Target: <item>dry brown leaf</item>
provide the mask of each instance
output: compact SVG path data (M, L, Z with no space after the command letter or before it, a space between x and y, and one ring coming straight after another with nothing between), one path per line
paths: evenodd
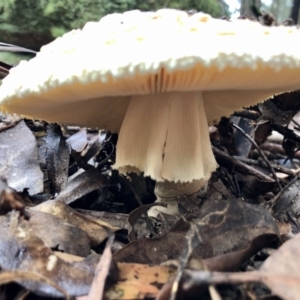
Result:
M0 228L0 266L2 270L9 271L25 271L35 273L32 275L39 275L46 278L62 288L70 295L77 296L87 294L94 275L94 270L99 258L98 255L94 256L92 255L86 258L82 261L77 261L70 263L63 260L56 256L54 252L39 238L34 234L34 230L25 230L19 223L19 215L13 213L11 219L6 221ZM28 276L25 280L16 278L16 281L31 291L36 293L58 297L62 293L49 284L45 284L44 280L33 281Z
M130 300L139 299L143 299L147 295L157 295L159 291L161 286L169 280L175 273L175 271L169 268L161 266L153 266L151 267L147 265L130 263L118 263L119 273L120 278L118 282L108 290L105 294L108 299L121 299L125 300L126 299Z
M258 251L273 241L277 239L279 234L277 226L272 217L265 209L236 200L231 200L227 201L209 201L203 206L200 214L195 223L202 240L200 244L195 245L193 255L194 257L202 258L210 270L232 270L237 268ZM189 243L186 238L189 227L188 223L180 221L165 235L159 238L135 240L114 254L114 259L119 262L129 262L142 263L152 265L157 265L172 259L179 259L183 250L189 253L189 249L185 249ZM191 229L188 238L194 233Z
M19 228L24 235L30 235L32 232L38 237L50 248L76 255L85 257L90 254L90 241L86 232L65 222L61 219L50 214L34 211L29 211L28 215L31 217L27 220L20 218L19 224ZM4 216L0 216L0 226L2 227L0 232L5 235L6 226L11 220L11 213ZM0 234L0 243L2 239Z
M56 124L49 124L46 128L46 163L48 178L50 185L50 190L53 195L57 194L66 187L68 180L69 154L69 148L66 142L64 137L62 136L62 132L60 126Z
M300 234L297 234L295 237L287 241L265 261L259 271L268 272L274 275L269 277L264 280L264 283L271 289L273 293L281 297L286 300L300 300L300 277L299 273L300 267L300 250L299 246L300 242Z
M290 220L289 216L293 216L295 217L299 215L300 211L300 204L299 200L300 194L300 180L296 180L295 182L290 185L287 189L285 189L273 207L273 213L276 218L282 221L285 221Z
M234 273L224 273L201 271L186 271L184 276L186 276L184 285L185 293L181 294L186 296L188 292L198 290L202 287L211 284L238 283L261 282L268 286L272 293L280 297L284 300L300 300L300 277L299 273L300 267L300 252L299 248L300 238L300 233L293 238L287 241L276 251L270 256L266 260L258 271ZM169 295L171 290L171 283L167 283L161 291L159 300Z
M167 282L175 275L175 271L173 269L163 266L150 266L142 264L126 263L118 263L117 265L119 272L119 280L108 288L105 293L105 299L110 300L128 300L143 299L147 296L152 296L152 298L156 297L159 291L161 286ZM75 298L78 300L87 300L89 296L83 296Z
M96 169L92 169L84 172L80 174L68 182L67 186L60 192L56 198L56 200L62 201L68 204L73 202L81 197L85 195L106 185L108 181L106 177L100 173L100 171Z
M28 189L29 194L32 195L39 193L43 191L43 174L40 168L38 161L37 144L34 136L23 121L21 121L15 126L0 133L0 143L1 147L0 156L0 173L2 177L6 178L9 187L13 188L17 191L21 192L25 189Z
M81 209L76 209L79 213L85 216L90 218L90 217L94 220L102 220L106 224L111 224L112 228L114 227L116 228L127 229L128 227L127 223L128 215L126 214L112 212L102 211L87 210Z
M119 227L115 227L106 222L99 219L84 216L63 202L58 200L50 200L31 208L31 210L38 211L51 214L56 216L60 218L66 222L85 231L88 235L92 246L95 246L101 243L107 236L105 228L108 228L113 231L120 229Z
M67 298L65 299L69 299L69 297L66 291L64 290L58 285L50 279L40 274L29 271L3 271L1 272L0 273L0 285L3 285L12 282L23 282L30 281L38 283L36 284L40 284L42 283L50 286L57 290L57 291L62 294Z

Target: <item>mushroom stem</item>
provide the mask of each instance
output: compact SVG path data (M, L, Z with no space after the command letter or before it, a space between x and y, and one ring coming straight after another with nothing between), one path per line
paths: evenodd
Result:
M211 149L207 121L203 104L202 92L171 92L167 93L134 96L131 100L121 127L117 148L116 163L114 167L122 173L133 172L144 172L144 176L149 176L159 182L165 182L163 181L190 183L194 185L193 181L197 180L202 183L196 185L200 188L209 178L211 174L216 168L217 164Z
M179 196L185 195L188 196L192 195L196 193L204 186L206 182L202 180L195 180L191 182L173 182L167 181L161 182L157 182L155 188L155 195L157 196L157 200L158 202L162 202L174 200L177 201Z
M168 207L159 206L155 206L151 207L148 211L148 215L153 217L157 217L158 213L161 212L173 215L178 213L178 202L179 196L185 195L189 197L189 199L193 201L197 199L198 192L205 183L205 181L201 180L195 180L191 182L172 182L168 181L160 182L156 182L155 191L154 191L157 198L156 202L164 203Z

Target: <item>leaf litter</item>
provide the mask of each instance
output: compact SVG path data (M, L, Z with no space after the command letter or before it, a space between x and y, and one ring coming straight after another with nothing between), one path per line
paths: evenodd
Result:
M214 154L219 165L208 184L197 194L197 200L186 197L178 198L179 214L172 216L160 213L154 218L147 216L148 209L154 205L154 181L132 173L122 177L111 167L114 163L117 135L107 132L20 119L14 116L1 115L0 132L0 168L1 172L0 191L0 283L7 286L7 297L12 300L22 291L30 291L29 299L38 295L39 299L57 297L87 299L214 299L255 299L275 295L281 299L292 300L300 298L299 255L299 153L299 90L277 96L263 103L237 113L229 118L223 118L211 133ZM1 79L7 75L11 66L1 61L0 68ZM0 44L10 51L26 51L9 45ZM12 282L18 283L13 290L8 289ZM279 138L271 139L275 132L279 133Z

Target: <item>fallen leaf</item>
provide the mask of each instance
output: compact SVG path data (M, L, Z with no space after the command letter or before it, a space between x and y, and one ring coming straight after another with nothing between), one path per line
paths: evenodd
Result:
M273 207L273 212L275 217L281 221L285 221L289 219L288 217L289 213L292 216L298 216L300 212L300 204L299 200L300 196L300 180L296 180L294 183L285 190L284 190L282 194L279 198L276 203Z
M39 193L43 191L43 174L38 163L38 159L36 139L23 121L21 121L15 126L0 133L0 173L7 181L8 186L22 193L23 189L28 189L29 194L32 195Z
M69 137L66 141L69 146L74 150L77 152L82 152L85 148L88 142L86 129L84 127L77 132Z
M263 281L271 290L273 293L286 300L296 300L300 299L300 277L299 273L300 267L300 250L299 246L300 240L300 234L297 234L295 237L287 241L264 262L260 269L261 272L270 272L273 276L266 277Z
M202 241L194 246L193 256L203 259L205 264L212 270L227 270L236 269L258 251L278 238L279 234L277 226L271 215L265 209L236 200L230 200L226 201L207 201L203 207L199 216L194 222ZM166 234L159 238L145 239L140 239L130 243L114 254L114 259L118 262L127 262L142 263L152 265L158 265L169 260L177 259L181 256L182 252L189 244L189 239L194 233L189 224L181 220ZM186 252L191 251L186 248Z
M113 231L120 229L121 228L113 226L106 222L99 219L84 216L63 202L58 200L50 200L31 208L31 210L38 211L51 214L56 216L60 218L66 222L85 231L88 235L92 246L95 246L99 244L107 237L107 233L105 228L108 228Z
M153 298L157 295L159 291L161 286L169 280L175 273L175 271L167 267L161 266L150 266L141 264L127 263L118 263L119 275L119 280L116 284L111 287L106 291L105 295L109 300L118 299L126 300L143 299L147 296L151 295Z
M75 177L75 178L68 182L67 186L60 192L56 198L56 200L63 201L68 204L73 202L83 196L89 193L106 185L108 182L105 176L101 174L99 170L95 169L91 169L84 172Z
M62 134L60 126L56 124L49 124L46 128L46 164L51 193L55 195L65 188L67 184L68 178L69 156L69 148Z
M87 294L94 275L95 266L99 259L98 255L92 255L80 261L70 263L63 260L56 256L54 252L39 238L35 234L33 230L26 231L19 223L19 214L13 213L10 219L5 222L1 227L0 252L0 266L2 270L11 271L24 271L33 273L33 275L46 278L51 282L60 287L69 295L78 296ZM39 294L53 296L57 297L62 295L62 293L42 280L34 281L28 278L20 280L16 278L16 281L25 287L29 290Z
M29 211L29 220L21 218L18 226L24 235L29 235L31 231L38 237L50 248L80 256L87 257L90 253L90 241L87 233L80 229L65 222L61 219L50 214L34 211ZM5 235L6 225L4 224L9 224L12 214L7 214L4 216L0 216L0 222L1 230L0 241L1 239L1 235Z

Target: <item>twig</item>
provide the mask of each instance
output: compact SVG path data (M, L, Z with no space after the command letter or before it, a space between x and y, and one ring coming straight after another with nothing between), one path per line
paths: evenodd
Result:
M284 159L287 156L286 153L282 147L283 146L272 142L268 142L261 145L261 149L265 151L265 152L269 152L269 155L274 158ZM300 159L300 153L295 153L294 159L295 158Z
M114 239L114 235L111 233L109 233L107 242L104 251L96 268L95 272L95 276L93 281L91 287L88 297L88 300L99 300L103 299L104 290L106 279L109 273L110 267L112 260L112 254L111 249Z
M239 156L235 156L233 157L245 163L252 165L259 166L264 168L268 168L267 164L263 161L259 160L255 160ZM285 167L278 165L276 165L272 164L273 169L277 171L278 172L284 173L290 176L294 176L295 174L293 171Z
M231 124L231 126L232 126L242 133L245 138L249 140L256 149L263 159L268 166L279 188L282 189L282 187L278 178L272 166L269 161L265 155L261 150L255 141L241 128L237 125L235 124Z
M286 282L293 283L296 287L300 282L299 278L292 275L288 276L289 275L274 274L274 272L262 271L240 272L232 273L228 272L224 273L218 272L198 271L194 271L186 270L183 274L187 277L183 285L183 289L188 290L192 286L201 286L207 284L242 283L260 282L267 283L271 282L273 280L279 284L279 282L285 283Z
M250 166L249 166L242 162L236 159L215 147L212 147L213 152L216 158L217 163L222 166L229 168L233 171L234 170L239 172L243 174L248 174L254 176L260 180L268 182L274 182L274 179Z

